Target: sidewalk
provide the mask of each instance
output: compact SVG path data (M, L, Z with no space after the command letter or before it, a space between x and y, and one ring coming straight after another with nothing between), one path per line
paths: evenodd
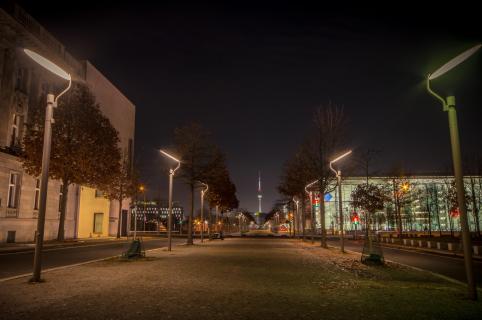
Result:
M407 319L415 317L419 319L477 319L482 312L482 303L465 300L465 287L444 280L427 273L391 264L381 267L360 264L358 254L341 254L336 250L323 249L318 246L291 240L271 239L250 239L230 238L223 241L210 241L192 246L176 246L171 253L163 249L150 251L146 258L135 260L113 259L50 272L44 274L45 283L28 284L26 279L16 279L0 283L0 319L185 319L233 320L258 319Z

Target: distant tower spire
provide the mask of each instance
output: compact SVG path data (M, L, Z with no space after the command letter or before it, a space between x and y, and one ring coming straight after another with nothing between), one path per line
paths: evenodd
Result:
M259 170L258 172L258 196L259 208L258 212L262 213L262 205L261 207L262 200L262 196L261 179L261 175Z

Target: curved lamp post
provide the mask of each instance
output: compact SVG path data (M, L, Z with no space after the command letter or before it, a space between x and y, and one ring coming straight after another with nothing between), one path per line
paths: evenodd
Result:
M309 195L310 203L310 208L311 226L311 242L314 243L314 231L315 221L314 223L315 218L313 212L313 195L311 191L308 191L308 188L317 183L318 183L319 180L318 179L316 180L311 182L305 186L305 192Z
M296 207L296 214L294 216L294 231L293 233L295 237L296 235L296 230L297 228L299 233L299 226L298 228L299 222L299 200L297 200L294 196L293 198L294 203L295 201Z
M465 195L460 147L458 127L454 96L448 96L445 100L430 88L430 81L436 79L449 71L467 59L479 50L482 45L478 44L452 59L434 72L427 75L427 88L428 92L442 103L443 111L448 111L448 118L454 171L457 194L457 199L459 207L462 232L463 247L464 253L465 268L468 286L468 295L471 300L477 300L477 290L473 270L472 253L472 249L470 231L468 223L467 213L465 201Z
M201 223L202 221L201 228L201 242L203 242L204 238L204 199L205 194L207 193L209 188L208 184L201 182L199 183L203 184L206 188L201 190Z
M341 252L344 252L344 221L343 217L342 198L341 177L341 170L336 171L332 166L332 164L338 161L351 154L352 152L351 150L334 159L329 162L329 166L330 168L335 174L337 178L338 190L339 213L340 217L339 216L340 222L340 244Z
M53 108L57 107L57 102L60 97L70 89L72 80L71 75L55 64L37 53L28 49L23 49L24 53L39 65L56 75L68 81L68 86L59 94L55 97L52 93L47 94L47 104L46 108L43 145L40 196L39 210L36 234L36 242L34 258L33 273L31 280L31 282L37 282L41 281L41 264L45 222L46 206L48 184L49 166L51 146L51 126L54 121L53 116Z
M166 152L162 150L160 150L161 154L177 162L177 167L174 169L171 168L169 172L169 198L168 225L168 251L171 251L172 243L171 239L172 223L172 203L173 183L173 179L175 172L175 171L179 169L181 163L178 159Z

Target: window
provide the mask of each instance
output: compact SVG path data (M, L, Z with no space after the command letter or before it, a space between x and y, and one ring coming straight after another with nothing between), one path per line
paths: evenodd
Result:
M59 197L59 202L58 211L61 212L61 206L63 195L63 184L60 184Z
M17 208L18 202L19 182L19 173L11 172L10 175L8 193L8 205L7 203L8 208Z
M34 198L34 210L39 210L39 206L40 190L40 179L36 179L35 193Z
M96 198L103 197L103 192L101 190L95 189L95 196Z
M20 122L20 116L16 114L14 114L13 119L11 130L11 136L10 147L13 147L17 145L18 143L19 128Z
M100 234L102 233L103 217L103 213L94 213L94 218L93 233Z

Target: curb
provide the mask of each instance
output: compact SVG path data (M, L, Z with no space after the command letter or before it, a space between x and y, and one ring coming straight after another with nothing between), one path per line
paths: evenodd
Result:
M442 256L464 259L464 255L456 252L449 252L438 250L428 250L424 248L415 247L398 245L394 245L382 243L380 243L381 246L386 248L390 248L403 250L415 252L426 253ZM482 256L478 256L473 254L472 255L473 260L482 261Z
M89 241L84 242L80 243L64 244L60 244L43 246L43 252L67 249L80 248L107 245L116 244L129 243L132 239L122 239L120 240L115 240L101 241L89 243ZM1 250L0 248L0 256L3 255L16 254L31 253L35 251L35 245L33 244L29 247L22 247L13 249ZM153 241L158 239L147 239L143 241Z

